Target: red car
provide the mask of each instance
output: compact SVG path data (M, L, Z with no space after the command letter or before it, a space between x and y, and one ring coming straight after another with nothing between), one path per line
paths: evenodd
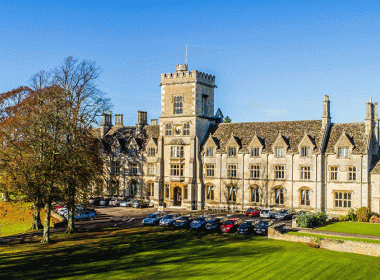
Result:
M246 216L248 216L259 217L260 215L260 209L259 209L255 207L256 208L248 208L246 212Z
M244 222L239 218L232 218L227 220L221 225L220 229L222 233L229 233L236 232L238 227Z

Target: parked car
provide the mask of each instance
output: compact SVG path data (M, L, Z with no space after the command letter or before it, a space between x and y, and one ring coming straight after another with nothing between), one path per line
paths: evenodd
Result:
M172 226L175 219L177 219L179 216L179 214L168 214L166 215L160 220L159 225L162 226Z
M277 212L275 210L271 209L263 209L262 211L261 209L260 216L260 217L265 218L275 218L275 216Z
M91 198L93 197L89 198L89 204L95 206L96 206L100 205L100 198Z
M254 224L253 226L252 221L244 221L239 227L237 230L237 233L242 234L253 234L254 228Z
M212 218L208 220L207 219L205 226L205 230L209 232L219 231L221 226L225 220L225 218Z
M142 200L135 200L134 202L133 200L132 207L135 208L140 208L147 207L148 205L148 203L146 201Z
M158 225L160 220L165 216L165 213L161 212L155 212L157 213L153 213L147 216L147 218L143 219L142 223L144 224L142 225Z
M120 205L120 201L116 198L112 198L109 202L109 206L119 206Z
M132 207L133 201L132 199L128 199L120 201L120 204L118 204L122 207Z
M75 220L89 220L95 218L96 214L96 212L92 210L83 210L81 211L75 212L74 217Z
M176 228L186 228L186 229L190 227L190 222L191 224L192 220L189 216L182 216L173 221L173 226Z
M200 230L204 229L206 222L206 217L204 216L199 216L195 218L190 224L190 229L199 230Z
M260 208L259 210L256 206L255 208L248 208L246 212L246 216L248 216L259 217L260 215Z
M294 214L288 211L288 210L283 209L281 210L275 215L275 219L280 220L287 220L292 219L292 218Z
M266 235L268 231L269 223L269 221L262 221L264 220L260 221L259 222L254 228L255 233L259 235Z
M239 218L232 218L227 220L222 224L220 228L222 233L229 233L236 232L238 227L244 222Z
M108 206L109 204L110 198L104 198L100 200L100 206Z

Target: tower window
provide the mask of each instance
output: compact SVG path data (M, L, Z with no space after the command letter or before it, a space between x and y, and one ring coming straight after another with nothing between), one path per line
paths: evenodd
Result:
M190 135L190 123L184 123L183 126L183 135Z
M181 96L174 96L174 114L182 114L183 112L183 97Z
M170 123L166 124L165 129L165 134L168 136L172 135L172 125L173 124Z
M207 97L209 96L205 95L202 95L202 115L207 115Z

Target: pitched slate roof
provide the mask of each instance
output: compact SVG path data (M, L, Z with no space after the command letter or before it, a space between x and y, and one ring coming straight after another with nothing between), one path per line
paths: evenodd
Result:
M359 123L346 123L332 124L330 129L330 133L326 149L326 153L335 153L335 146L344 131L349 138L349 139L354 146L353 151L352 149L352 154L367 154L367 148L368 138L365 132L365 122Z
M142 150L150 138L157 139L159 136L159 125L152 126L150 125L144 127L141 133L137 130L135 126L114 126L110 129L106 135L104 141L103 139L103 144L106 150L108 150L116 140L122 145L122 149L125 149L126 145L130 143L133 138Z
M306 121L291 121L269 122L234 123L227 123L215 124L210 126L206 139L211 133L213 137L216 138L220 148L216 151L226 151L226 146L232 134L239 139L242 147L241 151L248 153L249 146L255 134L261 139L264 145L263 153L273 153L273 144L281 134L289 145L288 152L298 153L298 145L301 141L306 133L313 138L318 148L320 147L323 134L322 127L322 120L308 120Z

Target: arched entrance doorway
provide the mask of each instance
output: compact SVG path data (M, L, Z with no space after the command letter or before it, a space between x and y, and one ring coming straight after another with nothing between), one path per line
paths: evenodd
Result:
M182 200L182 189L179 187L174 187L173 192L173 206L181 206Z

